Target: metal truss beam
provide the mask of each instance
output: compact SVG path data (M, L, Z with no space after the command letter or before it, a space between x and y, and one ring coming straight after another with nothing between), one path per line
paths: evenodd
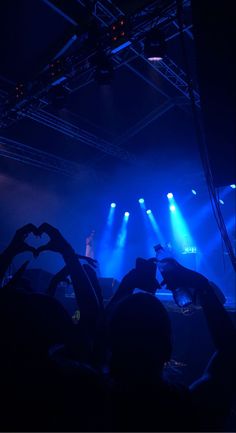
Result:
M19 162L32 166L45 169L49 171L54 172L70 177L79 178L91 170L81 165L64 159L49 153L32 147L11 139L4 137L0 136L0 156L7 158L13 159Z
M177 65L171 59L166 56L164 60L157 62L151 62L145 57L141 51L139 52L136 48L132 47L130 48L135 54L139 54L139 57L158 73L161 75L170 83L181 93L187 98L190 99L186 73ZM195 100L195 105L200 109L200 95L195 89L193 92Z
M97 136L82 129L75 125L41 109L37 110L33 109L28 109L20 113L22 117L25 117L44 125L57 131L76 140L100 151L107 154L126 161L129 162L135 162L135 156L131 154L117 145L115 145Z
M48 0L42 0L44 3L61 16L67 21L75 26L79 25L78 24L74 19L63 11L62 8L56 6L52 1Z
M177 35L178 24L175 23L176 13L176 2L171 2L167 8L163 11L157 10L160 5L160 1L153 1L142 13L142 18L134 27L133 38L135 42L129 48L113 57L113 59L116 64L115 69L124 65L167 98L166 104L168 105L169 96L158 86L143 73L139 71L135 65L130 63L136 58L139 58L161 75L184 96L189 100L187 77L184 71L180 68L169 58L155 64L149 61L143 56L142 42L145 32L155 24L169 26L170 23L174 25L176 33L167 35L169 39ZM51 85L41 89L28 100L21 102L9 112L9 119L14 121L22 117L27 117L58 131L105 153L130 162L135 160L134 156L115 145L80 129L80 128L53 115L37 107L39 101L47 92ZM94 69L90 65L89 59L92 54L92 52L85 57L78 56L73 61L72 73L68 73L68 77L73 83L79 76L79 86L71 87L67 84L65 87L71 92L93 81L93 73ZM104 27L107 27L122 14L122 11L113 4L111 0L103 0L94 2L93 15ZM200 98L198 92L194 89L195 105L200 107ZM76 0L84 7L88 7L88 2ZM48 0L42 0L49 5L54 3ZM184 1L183 6L188 5L189 1ZM189 26L183 30L185 31L189 30Z
M170 58L166 57L164 61L161 61L157 63L150 62L143 54L142 48L140 43L141 49L134 48L131 44L128 49L130 50L138 56L161 75L170 83L180 92L189 99L190 99L188 88L187 76L185 72L173 62ZM104 6L102 2L97 2L99 8L95 10L94 14L98 20L104 24L105 26L109 26L111 23L111 12L107 10ZM144 23L136 28L136 35L133 36L136 41L138 39L138 35L143 34L150 29L153 25L153 20L157 21L157 17L153 17L151 20L149 19ZM158 21L159 25L171 19L171 23L176 16L176 6L174 1L174 5L171 10L169 10L167 15L162 17ZM194 90L195 103L197 107L200 107L200 96L196 90ZM113 19L117 19L119 16L121 11L117 9L117 15L113 15ZM102 10L102 14L99 14L101 8ZM179 28L178 26L175 22L175 27ZM184 2L188 4L190 2ZM127 67L131 67L128 64ZM107 16L105 13L107 11Z
M176 99L174 98L168 100L161 105L159 106L138 122L126 131L123 135L118 138L117 143L119 145L123 144L136 135L154 121L168 111L173 107L176 105Z

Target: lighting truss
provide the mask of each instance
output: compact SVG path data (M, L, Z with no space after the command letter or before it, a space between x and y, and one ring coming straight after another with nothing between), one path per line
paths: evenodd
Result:
M165 59L158 62L152 62L147 59L142 52L138 52L138 49L131 47L130 50L132 51L145 61L149 66L155 70L174 86L180 92L187 98L190 99L187 80L187 76L185 72L169 58L165 56ZM195 90L193 90L194 97L196 106L200 108L200 97L199 93Z
M131 154L127 151L121 148L117 145L113 144L108 141L101 138L75 125L70 122L64 120L59 117L47 112L46 110L42 109L35 110L35 108L30 108L21 112L20 115L23 117L28 118L55 130L74 139L91 147L95 148L100 151L107 154L126 161L131 163L135 161L135 156Z
M70 177L79 178L84 174L89 172L89 170L81 165L64 159L47 152L40 150L11 139L4 137L0 136L0 156L18 161L22 163L36 167L45 169L49 171L54 172Z
M161 88L137 68L132 61L136 58L139 58L146 62L161 75L185 97L189 100L187 77L184 71L179 67L169 58L155 64L147 60L143 54L143 43L146 32L155 25L163 25L168 30L173 24L175 33L169 32L168 39L175 37L178 33L179 28L176 22L176 2L163 2L163 5L160 0L151 2L144 8L132 16L132 36L133 44L124 51L112 57L115 64L114 70L123 66L127 67L162 94L167 100L167 106L169 97ZM39 108L40 104L39 100L44 98L50 88L50 85L46 85L35 93L22 103L16 105L5 114L2 115L1 124L4 127L21 118L26 117L52 128L81 142L97 149L105 153L130 162L134 162L134 156L115 145L94 135ZM69 63L72 67L67 73L67 82L63 85L68 91L72 92L94 80L94 68L89 61L95 52L79 54L70 58ZM93 15L100 23L105 30L108 27L122 15L122 11L109 0L102 0L93 3ZM200 98L198 92L194 90L195 103L198 108L200 105ZM190 26L183 28L192 38ZM86 7L87 2L78 0L83 7ZM184 7L189 5L189 1L183 1ZM109 55L109 46L106 51Z
M140 49L134 48L132 45L126 48L134 53L159 73L180 92L189 99L190 99L188 88L187 74L168 57L156 64L149 61L143 54L142 44L139 44ZM147 16L146 20L134 28L134 33L131 38L142 43L145 33L152 28L157 19L155 9L158 5L159 2L154 2L150 5L152 9L146 12ZM111 23L111 17L112 13L110 9L106 8L102 2L98 1L94 10L94 16L105 26L109 26ZM167 14L158 18L158 25L168 22L174 22L175 27L179 28L175 21L176 17L176 2L173 2L172 7L169 8ZM121 14L121 9L112 7L115 12L113 12L113 20L117 19ZM197 107L200 107L200 96L198 92L194 90L195 103ZM188 5L189 1L185 1L184 6ZM186 31L190 32L189 26L186 30ZM169 34L169 39L172 38ZM135 70L136 68L131 65ZM175 35L179 34L175 32Z
M147 126L159 117L176 105L177 101L176 102L174 98L166 101L155 109L150 113L126 131L123 135L119 137L117 141L119 145L123 144L129 140L129 139L137 134Z

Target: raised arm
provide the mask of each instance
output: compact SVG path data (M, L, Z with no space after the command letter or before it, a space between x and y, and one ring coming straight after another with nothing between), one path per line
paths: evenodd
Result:
M98 301L92 285L83 268L75 252L69 243L68 243L57 229L47 223L45 223L40 226L39 231L41 233L46 233L50 239L49 243L45 246L40 247L38 250L38 254L43 251L48 250L60 253L64 260L69 274L71 278L77 302L79 306L81 315L81 326L84 325L88 331L94 329L100 311Z
M26 252L30 252L35 254L36 250L25 242L25 240L30 233L38 234L37 229L33 224L27 224L16 231L15 235L8 246L0 255L0 287L4 276L8 268L11 264L15 256L21 253Z
M228 413L236 384L236 330L213 285L201 274L183 267L173 259L165 259L159 262L159 265L167 287L173 291L179 287L190 291L194 302L200 304L205 315L209 330L216 349L215 353L208 364L202 377L191 385L190 390L192 395L194 411L197 415L196 418L199 425L199 429L205 428L206 432L208 427L214 430L223 422ZM200 344L198 349L201 350Z

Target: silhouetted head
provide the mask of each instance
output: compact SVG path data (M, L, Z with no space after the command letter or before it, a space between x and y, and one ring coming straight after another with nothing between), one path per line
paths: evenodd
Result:
M111 371L115 378L120 378L125 377L131 380L142 380L147 381L154 377L160 376L165 362L170 359L171 351L171 331L170 320L167 312L163 305L155 296L145 293L139 293L128 297L117 305L112 314L110 324Z
M61 344L65 344L68 340L67 336L71 331L72 325L71 320L64 309L57 300L41 294L28 294L21 290L7 291L4 287L0 294L0 337L2 353L0 362L17 362L26 365L32 363L38 363L47 362L49 349L52 345Z

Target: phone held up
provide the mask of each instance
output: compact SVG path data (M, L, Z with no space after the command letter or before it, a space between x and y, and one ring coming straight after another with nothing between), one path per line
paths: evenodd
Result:
M139 289L144 290L150 293L155 293L158 288L160 288L157 280L156 279L156 273L157 265L155 260L151 259L147 260L142 258L137 258L136 261L136 268L139 284Z
M158 267L163 278L167 275L168 275L168 272L173 272L173 261L168 261L168 259L171 259L170 254L159 244L154 246L154 249L156 253L156 256ZM169 288L167 283L167 289L171 290L172 292L175 303L182 309L186 308L190 308L193 304L193 300L190 291L185 288L183 288L179 287L174 289L170 287Z

